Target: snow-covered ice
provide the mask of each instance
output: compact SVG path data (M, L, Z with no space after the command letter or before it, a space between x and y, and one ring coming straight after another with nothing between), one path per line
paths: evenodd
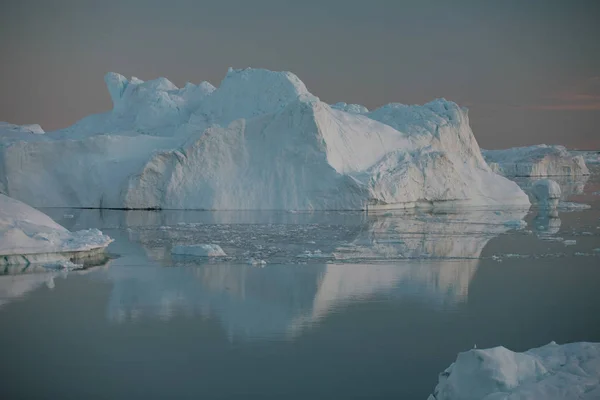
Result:
M172 248L171 253L175 255L191 256L202 257L222 257L227 255L218 244L198 244L196 245L177 245Z
M113 102L112 111L86 117L69 128L40 135L0 135L0 191L34 206L113 208L230 209L313 210L362 210L375 207L403 208L418 206L529 206L528 198L516 184L494 173L485 162L469 125L467 110L441 98L421 106L389 104L371 112L357 105L329 105L318 100L293 73L258 69L230 70L218 88L206 82L179 88L165 78L145 82L110 72L104 77Z
M507 400L511 399L530 400L548 399L559 400L584 399L590 400L600 398L600 343L579 342L560 345L553 343L521 353L512 351L501 346L488 349L473 349L459 354L455 362L439 375L439 382L429 400Z
M482 150L482 154L487 162L494 171L502 175L512 177L535 176L570 176L589 175L589 171L583 157L579 155L572 155L564 146L556 145L552 146L546 145L538 145L534 146L513 148L502 150Z
M96 229L83 230L75 232L71 232L55 222L51 218L39 211L19 201L0 194L0 265L12 264L49 263L60 261L66 261L97 254L112 242L111 238Z

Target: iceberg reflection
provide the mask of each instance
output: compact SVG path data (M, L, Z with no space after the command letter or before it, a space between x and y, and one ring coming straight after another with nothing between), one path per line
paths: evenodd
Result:
M167 321L173 318L190 317L217 318L231 339L292 338L331 315L355 303L374 301L383 298L411 299L436 308L453 309L467 299L470 284L477 269L481 252L489 240L509 230L526 215L524 210L506 210L448 213L400 212L396 214L332 213L296 214L288 213L130 212L118 211L74 210L65 221L77 227L102 227L116 239L108 250L119 255L108 267L70 273L88 273L90 279L99 278L113 283L107 306L107 318L117 323L126 323L144 318L155 318ZM51 287L57 272L42 271L38 274L0 276L0 302L6 303L46 284ZM216 260L201 258L173 258L170 250L174 245L218 242L229 257ZM267 265L256 266L245 263L251 257L267 261ZM64 211L54 211L58 220Z
M426 303L433 307L451 309L467 299L469 285L476 271L482 249L490 239L511 229L505 222L523 218L525 211L482 212L473 213L441 214L391 214L375 215L355 214L326 217L318 224L312 224L315 215L293 216L304 220L288 224L268 223L252 223L236 225L188 222L163 225L166 221L162 218L160 227L144 225L128 229L131 246L141 245L151 265L121 266L121 258L106 272L114 283L107 312L110 319L117 322L125 322L148 316L166 320L180 316L217 317L231 338L291 338L318 323L325 317L353 303L376 300L380 296L412 299ZM170 257L170 248L181 243L210 242L211 238L222 246L230 258L224 262L198 258L182 259ZM258 255L269 262L263 267L245 265L245 258ZM297 257L303 250L316 248L325 256L314 259Z

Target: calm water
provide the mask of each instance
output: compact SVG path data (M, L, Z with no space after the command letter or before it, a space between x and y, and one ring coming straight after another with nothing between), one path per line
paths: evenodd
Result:
M107 265L71 272L8 269L0 279L1 398L96 398L119 399L183 398L326 399L365 398L425 399L434 388L438 376L455 358L457 353L471 348L501 345L520 351L552 342L600 341L600 251L600 209L599 182L597 174L585 182L565 183L570 199L592 205L592 209L550 216L507 210L450 214L276 213L140 212L58 209L43 210L69 229L100 228L116 240L108 249L114 258ZM218 243L229 256L219 261L170 256L173 244ZM529 226L516 231L506 222L524 217ZM247 264L250 258L267 261L265 266ZM567 247L564 240L577 240Z

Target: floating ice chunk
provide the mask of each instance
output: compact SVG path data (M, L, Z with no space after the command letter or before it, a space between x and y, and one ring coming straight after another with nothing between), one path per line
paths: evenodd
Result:
M487 162L493 170L501 175L515 177L538 176L570 176L589 175L589 171L585 163L584 158L580 155L571 155L564 146L535 145L537 146L513 148L502 150L482 150L482 154Z
M265 260L261 259L250 258L247 260L247 264L255 266L263 266L267 264L267 263Z
M561 196L561 191L560 187L558 183L552 180L548 179L543 179L534 182L531 188L531 193L533 198L533 202L538 205L539 208L548 208L552 209L557 207Z
M196 245L178 245L173 247L170 254L177 255L187 256L204 257L222 257L227 255L218 244L198 244Z
M567 246L571 246L576 244L578 242L575 240L564 240L563 243Z
M600 398L600 343L588 343L584 342L559 345L553 342L548 345L521 353L511 351L502 346L488 349L473 349L459 354L455 362L440 374L438 384L427 400L453 400L510 399L533 400L546 399L563 400Z
M1 194L0 196L0 265L63 262L67 262L72 259L77 259L100 254L113 240L96 229L92 229L75 232L71 232L66 229L41 212L21 202Z

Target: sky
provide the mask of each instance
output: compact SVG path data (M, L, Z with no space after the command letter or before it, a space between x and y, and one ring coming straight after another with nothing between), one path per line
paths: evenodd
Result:
M85 116L109 110L112 102L103 82L104 73L111 71L146 80L164 76L179 86L206 80L218 86L229 68L257 67L295 72L314 95L329 103L343 102L363 104L371 109L390 102L420 104L442 97L469 108L470 122L479 144L485 148L500 148L541 143L563 144L571 148L600 149L600 1L512 0L439 1L383 0L213 0L120 0L3 0L0 5L0 120L18 124L39 123L47 131L68 126Z

